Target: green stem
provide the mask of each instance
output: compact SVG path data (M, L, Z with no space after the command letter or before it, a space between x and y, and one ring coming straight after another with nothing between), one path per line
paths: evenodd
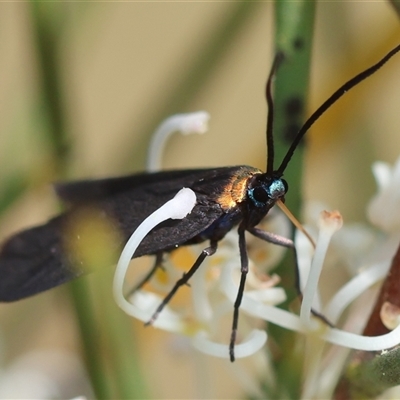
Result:
M0 215L11 205L27 190L29 182L28 173L15 173L11 175L2 178L1 186L0 199Z
M299 1L295 2L279 1L276 4L276 38L275 42L276 52L284 53L284 60L277 74L275 82L275 164L279 165L286 153L296 134L305 121L306 117L310 72L312 43L314 27L315 1ZM295 215L299 215L301 210L302 192L302 170L305 145L304 140L294 154L284 175L290 186L290 190L286 199L286 204Z
M276 52L283 52L284 60L278 71L275 82L275 111L274 138L275 160L273 167L277 168L285 155L297 132L304 122L306 117L307 101L308 94L315 9L316 5L315 1L276 1L275 6L276 35L275 40ZM302 359L303 357L297 345L299 339L296 334L276 326L270 325L268 330L280 348L280 357L275 362L277 378L277 389L276 396L298 399L301 383ZM295 216L299 216L301 208L302 192L302 175L304 151L304 142L296 150L284 174L289 186L289 191L286 197L286 204ZM288 254L276 272L281 276L283 285L287 288L295 288L293 254ZM296 295L294 289L288 292L290 302ZM283 307L289 307L287 302Z
M107 270L95 277L96 283L96 291L94 299L101 310L101 314L100 318L104 321L100 325L101 332L107 339L107 343L105 351L108 356L104 355L104 363L108 363L110 373L116 386L116 391L113 398L126 399L143 399L149 397L147 391L142 372L139 358L137 357L138 351L137 347L137 342L133 328L132 318L124 313L116 304L112 294L111 285L113 278L114 271L112 268Z
M351 364L347 368L345 375L336 389L334 398L337 400L348 399L375 399L386 390L392 387L400 384L400 364L399 360L400 354L400 349L396 348L385 353L380 354L360 352L360 357L354 356ZM368 361L365 357L368 356Z
M58 170L59 175L65 174L70 148L70 141L67 134L65 109L63 100L63 93L60 75L60 67L58 58L59 42L63 25L63 9L56 8L52 4L35 1L31 1L31 5L33 26L33 31L37 52L40 78L42 86L42 101L47 119L48 128L44 132L47 136L46 144L51 145L51 151L55 160L54 164Z
M80 335L83 348L83 353L94 392L97 399L108 399L112 398L112 393L111 384L105 370L104 362L101 358L101 343L99 339L98 324L95 317L95 312L87 283L85 280L77 280L69 285L71 298L74 308L80 330Z
M130 340L116 340L117 335L127 338L132 336L131 322L126 318L115 318L111 312L105 312L100 316L96 318L97 301L93 299L86 279L82 279L70 285L70 292L77 317L86 365L96 397L101 399L114 398L139 398L143 397L142 385L133 385L132 375L139 377L140 375L135 357L126 357L135 353ZM63 90L58 59L60 48L60 41L63 24L65 20L64 9L51 3L35 2L31 3L33 22L33 29L37 50L42 87L42 99L47 118L46 144L50 149L58 177L67 177L70 148L71 149L67 126L67 117L63 101ZM107 359L104 354L103 347L108 347L113 353L112 359ZM102 323L107 329L100 327Z

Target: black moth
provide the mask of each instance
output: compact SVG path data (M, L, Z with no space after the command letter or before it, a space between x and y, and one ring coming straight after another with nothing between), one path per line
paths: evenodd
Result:
M63 235L70 219L83 210L94 210L111 218L115 223L126 241L144 219L174 196L183 187L192 189L196 195L196 204L191 213L181 220L169 220L152 230L141 243L133 257L156 254L158 259L162 253L171 251L180 246L209 241L209 247L203 250L195 263L177 283L155 313L155 318L179 287L186 283L206 257L215 253L218 243L234 226L238 226L240 256L241 260L241 278L235 303L232 330L229 348L230 359L234 362L234 347L238 322L239 309L243 294L248 266L245 238L245 230L266 241L294 249L292 241L264 231L255 227L279 200L283 201L288 187L282 176L297 146L305 134L318 118L335 102L349 90L375 72L400 50L400 44L377 63L348 81L330 96L309 118L299 131L278 168L273 167L274 154L273 143L273 104L271 92L272 78L277 67L279 56L275 60L267 84L268 121L267 128L268 159L266 172L247 166L239 166L205 169L184 170L137 174L130 176L98 180L88 180L55 185L59 198L70 205L69 210L44 224L15 234L2 245L0 252L0 301L8 302L18 300L44 291L74 279L87 272L84 265L66 251Z

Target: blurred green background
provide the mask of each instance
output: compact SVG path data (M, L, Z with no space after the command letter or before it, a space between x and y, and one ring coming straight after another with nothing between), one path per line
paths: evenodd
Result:
M41 222L60 209L49 184L55 180L120 175L143 169L151 131L170 113L206 110L211 114L210 131L202 136L175 136L170 140L164 158L165 168L180 168L247 164L264 169L266 164L265 133L266 110L264 87L273 56L273 8L271 3L256 3L240 11L238 4L225 2L87 3L66 2L62 3L0 3L0 239L17 230ZM393 163L400 154L400 59L398 55L378 73L342 99L317 123L308 136L304 191L305 200L320 200L341 211L346 221L365 221L365 207L376 187L369 167L375 159ZM322 2L317 7L312 65L309 113L313 110L346 80L378 60L400 41L400 22L388 2ZM194 362L189 351L170 334L143 327L141 323L128 321L135 348L128 347L125 356L134 360L140 371L130 370L132 380L138 379L136 397L165 398L196 398L206 365L214 396L220 398L242 398L246 394L230 373L226 360L202 359L201 363ZM59 351L80 358L80 335L66 288L58 288L30 299L0 306L0 368L4 374L17 359L33 350ZM60 397L92 394L83 375L71 373ZM238 16L217 40L216 35L235 12ZM113 348L107 342L101 351L110 359ZM48 83L56 82L56 92L45 88ZM54 127L60 127L59 136L53 137ZM104 283L103 292L112 289ZM69 373L60 372L66 381ZM140 388L143 376L146 389ZM102 393L116 393L108 388ZM101 321L102 309L97 311Z

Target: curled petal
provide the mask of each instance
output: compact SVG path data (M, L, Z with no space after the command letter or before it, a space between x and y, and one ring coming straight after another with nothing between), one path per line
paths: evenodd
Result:
M173 132L179 131L183 134L187 134L196 133L201 134L207 131L208 127L208 122L210 115L205 111L183 114L177 114L170 117L163 121L157 129L153 136L149 151L147 166L147 172L154 172L161 169L161 165L162 151L164 150L166 142Z
M333 323L337 322L345 308L371 286L385 277L387 273L390 263L388 260L387 262L374 265L362 271L348 282L338 291L325 308L324 315Z
M331 343L357 350L372 351L381 351L396 346L400 343L400 324L392 331L383 335L370 337L347 332L333 328L328 329L326 333L322 335L323 339Z
M242 358L247 357L255 353L263 347L267 340L267 335L265 331L259 330L253 330L242 343L235 345L235 358ZM228 344L222 344L216 343L208 339L206 331L199 331L193 339L193 346L198 350L206 354L222 358L229 359L229 348Z
M174 198L170 200L154 212L142 222L129 239L122 252L115 271L113 286L114 297L117 303L123 310L129 314L137 311L132 311L132 304L127 301L123 293L123 285L126 273L130 262L137 248L146 235L156 226L167 219L182 219L192 210L196 202L196 196L192 190L185 188L179 191Z

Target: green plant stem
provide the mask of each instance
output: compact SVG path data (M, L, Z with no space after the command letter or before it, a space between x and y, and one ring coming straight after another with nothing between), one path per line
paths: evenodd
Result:
M275 121L274 130L275 168L278 167L299 129L305 121L309 82L312 44L316 3L312 1L276 1L275 6L276 35L275 40L275 51L283 53L284 59L278 71L275 82ZM277 389L276 396L297 399L299 395L302 366L302 355L297 344L299 339L296 334L276 326L270 325L268 331L278 345L280 354L275 363L277 378ZM286 197L286 204L295 216L299 216L301 208L302 192L302 176L304 149L304 141L293 156L284 174L289 186L289 191ZM288 253L276 272L281 276L285 288L295 288L293 254ZM289 301L297 295L293 289L289 295ZM289 303L285 303L284 307L288 307Z
M131 399L143 397L142 385L133 385L132 376L140 377L139 367L135 358L135 351L132 346L132 340L116 340L116 336L127 337L132 337L132 327L128 318L114 318L111 312L106 312L96 318L96 304L90 294L90 288L85 278L69 285L72 299L79 326L85 361L96 397L100 399L113 398L127 398ZM44 111L47 115L46 145L50 152L56 169L58 178L67 178L71 146L67 126L67 117L63 99L63 89L59 64L58 60L60 48L62 28L66 21L63 13L64 9L52 3L32 2L31 7L34 39L36 44L39 68L42 86L42 98ZM106 358L102 350L102 346L107 346L113 352L112 363ZM100 330L101 322L107 329ZM118 371L118 376L109 371ZM101 331L101 343L99 337ZM130 373L121 373L127 371Z
M337 400L354 399L374 399L381 395L386 390L392 387L400 384L400 348L396 348L384 353L380 354L360 352L359 356L355 355L351 364L347 366L346 372L340 383L336 389L334 398Z
M80 330L80 335L82 343L85 361L95 395L96 399L108 399L112 398L112 394L111 383L108 377L103 360L101 358L101 346L98 324L95 317L95 311L88 287L87 282L83 280L78 280L68 285L69 290Z
M0 197L0 215L11 205L27 190L29 183L28 173L15 173L7 177L7 176L2 179Z
M38 67L42 91L42 102L47 120L48 128L44 132L47 136L46 144L50 145L52 154L54 158L54 165L57 169L58 175L64 175L67 167L71 144L67 133L65 109L62 86L60 76L59 53L59 41L65 21L63 17L63 9L57 8L52 4L32 1L31 4L34 37L37 50Z
M284 53L284 60L277 73L275 84L275 162L278 166L285 155L296 134L305 121L306 117L311 61L311 52L314 27L315 1L299 1L295 2L277 1L275 10L276 30L275 51ZM285 179L289 182L290 190L286 199L286 204L295 215L299 215L301 210L302 194L302 171L305 143L308 135L295 152L284 174Z
M138 346L133 327L132 317L124 313L116 304L112 292L111 284L113 280L114 269L107 268L102 273L94 276L96 283L96 291L94 299L100 306L101 314L98 316L104 321L98 325L104 335L107 337L106 354L103 355L104 361L109 367L109 372L113 377L113 381L116 386L116 390L113 397L121 399L140 399L149 398L143 376L142 370L139 364L140 359L137 357L138 351Z

